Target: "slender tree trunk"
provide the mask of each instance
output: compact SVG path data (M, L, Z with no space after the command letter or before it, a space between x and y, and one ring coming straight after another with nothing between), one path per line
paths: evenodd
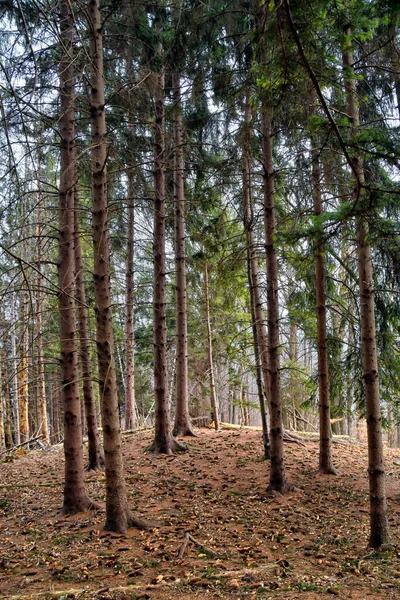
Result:
M259 281L259 274L257 250L254 238L254 222L252 200L251 196L250 143L251 109L249 92L246 93L245 118L243 132L243 155L242 159L243 175L243 214L247 248L247 257L253 332L256 366L260 365L264 384L259 391L260 408L263 432L264 452L264 457L270 460L270 445L265 400L269 386L268 347Z
M165 243L165 117L164 95L165 79L164 70L154 74L156 80L155 87L154 157L154 220L153 243L154 263L153 306L154 342L154 377L155 399L155 435L154 440L149 449L151 452L167 454L186 449L173 438L171 431L168 397L167 340L166 307L166 266ZM157 53L161 53L160 47Z
M79 331L79 353L81 369L81 374L87 430L88 440L88 462L86 466L86 470L101 470L104 464L104 454L101 445L97 422L91 363L90 332L88 310L86 300L82 254L80 236L80 222L79 197L78 190L75 188L74 199L74 231L75 275L75 287L77 302L78 323Z
M16 327L15 294L12 294L11 299L10 315L11 325L10 335L11 337L11 349L13 373L12 377L13 385L13 392L14 434L15 442L17 445L21 443L19 420L19 396L18 373L18 360L16 344Z
M371 252L368 237L368 225L360 211L356 219L356 235L360 294L361 332L361 348L366 401L368 442L370 502L370 533L369 546L375 548L387 543L389 535L388 529L387 508L381 422L380 398L378 374L374 304L374 285ZM356 79L353 66L354 62L351 38L351 27L347 25L344 31L346 38L343 48L343 66L345 90L347 101L347 111L351 121L351 138L356 139L359 132L359 114L357 100ZM358 179L356 193L360 195L358 202L362 202L365 192L362 188L365 180L362 156L353 155L352 159L354 171Z
M338 474L333 464L331 442L330 406L328 356L326 321L326 290L324 256L324 244L322 227L317 230L315 245L315 267L316 289L317 327L318 378L319 396L319 426L320 430L319 465L319 472L323 474ZM312 172L314 215L318 218L323 214L321 183L322 176L319 160L319 151L315 144L315 140L311 139ZM312 112L315 113L316 97L312 92Z
M134 347L135 343L134 326L134 192L133 177L131 171L128 174L128 204L127 213L128 217L127 238L126 281L126 296L125 300L126 310L125 333L125 373L126 377L125 386L125 429L130 430L135 428L136 424L135 380Z
M5 404L3 390L3 380L2 367L0 364L0 454L4 451L6 447L5 432Z
M38 182L39 187L39 191L37 209L37 227L36 231L37 237L37 267L36 290L36 315L37 357L37 397L36 401L37 405L38 429L37 433L43 435L43 440L47 445L50 442L49 435L46 400L43 344L42 318L42 308L43 304L42 293L42 282L41 265L42 255L41 232L41 218L42 220L41 202L40 179Z
M65 473L64 498L62 513L73 514L91 508L93 504L87 495L84 480L80 393L79 389L75 315L74 286L75 269L74 246L74 195L77 174L76 169L75 150L73 44L74 24L70 3L66 0L60 0L60 7L60 115L59 122L61 143L60 160L60 179L59 248L58 279L59 292L60 336L62 394L64 413L64 439Z
M124 534L129 526L146 527L146 523L137 518L128 510L122 451L122 442L120 429L112 320L110 280L110 257L108 239L108 217L107 172L106 166L107 156L102 32L101 15L99 0L91 0L87 6L90 35L91 85L90 104L92 143L92 227L94 251L94 280L96 311L97 348L104 443L106 490L106 518L105 529Z
M284 493L290 489L286 479L283 450L283 433L280 370L279 310L278 281L278 271L275 236L276 227L275 222L275 202L273 182L272 136L272 109L264 106L261 117L262 123L263 170L264 188L264 211L265 241L267 265L267 292L268 326L269 383L270 421L271 465L269 489Z
M5 322L5 310L2 311L3 333L4 331L3 340L3 350L2 354L4 366L4 389L5 411L5 431L6 443L7 447L13 446L12 425L12 411L10 394L9 375L8 361L7 346L7 338Z
M20 328L19 351L18 376L19 419L19 431L21 444L29 439L28 392L28 323L27 304L28 300L26 290L20 291L20 308L19 312Z
M182 114L180 76L178 71L174 70L172 74L173 97L174 103L174 187L175 229L175 254L176 276L176 341L177 346L176 365L176 401L175 420L173 432L174 436L195 436L190 423L188 385L188 362L187 318L186 277L185 252L185 219L184 182L184 165L182 131Z
M210 304L209 281L208 266L206 262L204 269L205 298L206 310L207 337L208 343L208 358L210 382L211 402L211 406L213 413L213 419L216 432L220 430L219 413L216 391L214 372L213 352L212 341L212 335L210 313Z

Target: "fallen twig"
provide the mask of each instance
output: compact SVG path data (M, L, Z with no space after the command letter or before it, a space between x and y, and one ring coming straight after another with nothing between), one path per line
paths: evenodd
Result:
M0 456L4 454L10 453L15 451L20 448L29 444L37 441L43 439L43 434L40 435L32 438L19 444L0 452Z

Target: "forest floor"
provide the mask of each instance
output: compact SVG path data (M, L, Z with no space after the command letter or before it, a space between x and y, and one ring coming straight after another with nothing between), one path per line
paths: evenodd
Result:
M391 544L379 553L367 548L369 520L368 513L367 448L365 444L334 445L334 460L340 476L317 475L318 443L306 442L306 447L285 443L287 477L297 490L285 496L270 497L267 493L268 465L262 458L261 432L244 430L217 432L201 428L198 437L187 440L191 451L173 457L148 455L144 451L153 437L150 431L124 436L124 446L127 488L131 507L139 515L159 522L159 528L146 531L130 530L126 536L103 532L104 514L101 510L62 518L56 513L62 502L63 481L63 451L61 446L47 451L34 450L0 464L0 598L37 599L178 599L236 599L242 598L319 600L333 598L361 600L383 598L390 600L400 598L400 531L399 450L385 449ZM104 502L104 472L91 472L85 476L91 499ZM179 553L186 539L188 543L180 558ZM188 532L198 544L186 537Z

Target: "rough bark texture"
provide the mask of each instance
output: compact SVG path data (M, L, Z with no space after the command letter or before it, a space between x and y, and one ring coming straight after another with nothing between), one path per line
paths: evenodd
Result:
M4 425L5 421L4 416L5 418L5 412L4 408L5 406L4 399L2 391L3 385L2 367L0 364L0 453L4 451L6 446L5 435L5 427Z
M315 267L316 289L317 329L318 378L319 394L319 424L320 428L319 471L323 474L337 474L332 460L330 416L329 378L326 321L326 292L325 271L323 247L323 234L322 229L317 231L315 242ZM314 214L317 218L323 213L321 184L321 170L319 162L319 151L315 145L315 140L311 139L312 172ZM315 112L316 98L312 98L312 111Z
M365 389L367 420L370 502L370 533L369 546L378 547L387 542L389 538L382 438L380 399L376 339L374 304L374 285L371 255L371 249L368 240L368 224L360 211L356 219L356 235L360 294L361 334L361 342L363 373ZM353 66L354 60L351 39L351 29L349 25L345 29L345 40L343 48L343 65L345 90L347 101L347 109L351 122L351 134L354 140L359 133L359 114L357 100L356 80ZM362 202L363 198L364 170L362 156L352 156L353 167L358 179L356 193L358 202Z
M164 72L155 73L155 100L154 147L154 214L153 247L154 274L153 289L154 360L155 416L155 438L148 451L156 453L171 454L175 451L187 449L172 437L168 400L168 380L167 361L166 288L165 224L165 137ZM158 52L162 52L159 47Z
M130 430L136 427L135 377L134 350L135 339L134 330L134 192L133 177L131 172L128 172L128 178L127 237L126 281L126 295L125 302L126 310L125 333L125 429Z
M266 459L270 459L270 446L265 399L269 388L268 347L259 281L258 255L254 238L253 211L251 193L250 152L250 142L251 110L249 93L246 93L245 118L243 130L243 155L242 159L243 173L243 211L244 227L246 236L248 272L253 330L254 348L256 362L260 409L263 433L264 449L264 455ZM263 386L258 375L258 366L260 369L263 381Z
M275 203L273 181L272 142L271 136L272 120L272 109L264 105L261 117L263 160L265 244L266 250L267 274L267 301L268 323L269 388L270 424L271 463L269 488L284 494L289 488L286 478L283 451L283 429L280 372L279 308L278 285L278 269L275 242Z
M182 133L182 119L181 96L180 77L178 71L173 71L172 79L174 106L174 206L175 228L176 304L176 405L173 434L177 436L195 436L191 424L189 412L188 373L187 309L186 288L185 234L184 170L184 163Z
M75 286L77 302L79 337L79 353L81 369L81 374L87 430L88 442L88 462L86 466L86 470L97 470L102 469L104 462L104 456L99 434L96 413L91 363L90 332L88 311L86 300L82 254L80 239L79 206L79 199L78 190L75 188L74 201L74 233L75 271Z
M19 428L20 442L23 443L29 439L28 399L28 344L27 297L27 293L21 290L20 297L20 309L19 313L20 327L19 352L18 375L18 388L19 410Z
M102 415L106 485L106 518L105 529L123 534L129 526L145 526L128 511L124 472L119 418L112 321L110 278L110 262L108 238L108 218L107 173L106 165L107 157L103 59L101 15L99 0L91 0L87 6L90 34L91 82L90 105L92 142L92 227L94 250L94 278L96 313L96 338L99 369L99 381Z
M86 493L84 482L84 474L81 417L81 407L79 389L76 335L74 291L75 262L74 255L74 192L76 184L75 141L74 111L73 62L72 50L73 46L73 21L68 0L61 0L60 5L60 43L61 49L60 72L60 116L59 123L61 144L60 161L60 172L59 255L58 272L60 328L60 361L64 415L64 439L65 473L64 498L62 510L63 514L73 514L90 508L92 504Z
M216 391L214 372L213 352L212 343L212 336L210 314L209 280L208 269L208 265L205 263L204 273L205 295L206 315L208 350L209 377L210 379L211 406L213 413L213 419L216 432L220 430L219 416L219 412Z
M16 334L15 325L10 329L11 346L13 369L13 373L12 377L14 418L14 434L15 442L17 445L21 443L19 423L19 396L18 373L18 359L16 345ZM16 324L15 294L11 295L10 318L11 323Z
M43 441L47 444L50 442L49 437L48 420L47 416L46 403L45 376L44 367L42 319L42 286L41 263L42 258L41 237L41 194L39 193L37 208L37 226L36 230L37 236L37 267L36 290L36 336L37 358L37 395L36 399L37 407L37 434L43 434ZM40 187L40 179L38 183Z
M4 375L4 390L5 412L5 430L6 446L9 447L13 446L12 425L12 411L10 394L9 377L8 361L7 348L7 338L5 322L5 311L4 307L2 312L3 334L3 353Z

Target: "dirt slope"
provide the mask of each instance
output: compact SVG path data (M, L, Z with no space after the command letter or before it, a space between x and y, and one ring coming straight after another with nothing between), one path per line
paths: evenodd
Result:
M399 481L400 467L396 465L400 452L386 449L386 461L392 545L379 554L368 549L367 449L365 445L334 445L334 461L340 472L338 477L316 475L318 444L309 442L304 448L293 444L285 445L288 478L298 489L286 497L267 496L268 466L261 458L261 434L254 431L223 431L219 433L202 429L197 439L189 439L190 452L174 457L154 457L143 453L153 436L146 432L125 437L126 477L131 507L139 514L159 521L160 528L144 532L131 530L126 537L102 532L104 515L101 511L63 518L56 516L62 495L63 455L61 447L49 452L35 451L0 464L0 598L154 599L280 598L310 600L336 597L360 600L384 598L390 600L400 598ZM87 485L93 500L104 501L104 473L87 473Z

